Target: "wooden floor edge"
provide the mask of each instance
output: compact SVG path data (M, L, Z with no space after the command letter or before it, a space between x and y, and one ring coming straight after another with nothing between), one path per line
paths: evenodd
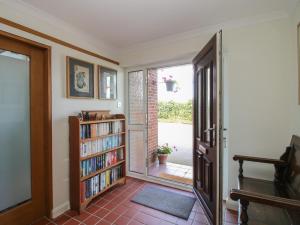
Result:
M64 41L55 37L49 35L30 28L26 26L20 24L4 18L2 17L0 17L0 23L7 25L26 32L37 36L48 40L64 46L78 51L83 53L106 61L114 64L119 65L119 62L108 58L98 54L82 48L72 44Z

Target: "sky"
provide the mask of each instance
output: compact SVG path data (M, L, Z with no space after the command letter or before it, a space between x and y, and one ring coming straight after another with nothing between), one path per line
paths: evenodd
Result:
M176 102L180 102L183 103L193 99L193 68L192 64L188 64L186 65L177 66L171 67L161 68L157 70L158 78L158 101L170 101L172 100ZM169 76L170 76L174 77L172 78L177 81L178 88L179 88L177 92L167 92L166 88L166 84L164 82L163 77L169 78Z

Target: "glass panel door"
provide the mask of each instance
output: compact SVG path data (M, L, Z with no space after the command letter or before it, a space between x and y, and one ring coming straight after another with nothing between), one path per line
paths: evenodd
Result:
M0 212L5 211L29 200L32 198L31 187L31 163L30 140L30 62L29 57L20 54L16 54L10 51L0 50L0 149L0 193L2 193L0 203Z
M146 156L145 151L147 142L146 137L147 132L146 127L146 115L145 86L146 82L145 77L143 70L138 71L128 72L128 110L129 116L128 120L129 156L129 171L138 173L145 174L146 167L145 164L146 160Z

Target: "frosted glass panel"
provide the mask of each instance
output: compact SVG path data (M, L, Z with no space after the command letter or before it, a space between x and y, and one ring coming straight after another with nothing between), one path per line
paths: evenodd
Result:
M29 83L30 77L29 73L30 69L29 63L29 58L26 56L6 51L0 49L0 191L1 195L0 206L0 212L13 207L31 199L31 172L30 149L30 114Z
M129 158L130 156L129 162L130 168L128 169L132 172L142 173L143 175L145 168L145 158L144 133L143 129L142 131L136 130L130 130L129 133L129 145L130 149Z
M129 86L128 84L129 92L129 123L132 124L139 125L143 125L145 122L145 112L144 91L144 78L143 71L139 71L135 72L132 72L128 73L129 79Z

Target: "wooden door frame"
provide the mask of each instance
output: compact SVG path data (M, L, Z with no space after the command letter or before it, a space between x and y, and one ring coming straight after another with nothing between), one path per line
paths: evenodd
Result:
M45 195L46 203L46 216L51 218L53 206L53 202L52 169L52 89L51 66L51 46L45 45L29 39L24 38L20 36L13 34L0 30L0 35L9 39L27 44L32 46L38 48L43 51L45 59L44 72L45 79L44 88L44 95L46 104L47 108L44 108L44 112L47 116L46 115L43 122L46 129L44 139L46 140L44 148L45 150L45 167L46 175L45 179L46 191L45 189L46 197Z

